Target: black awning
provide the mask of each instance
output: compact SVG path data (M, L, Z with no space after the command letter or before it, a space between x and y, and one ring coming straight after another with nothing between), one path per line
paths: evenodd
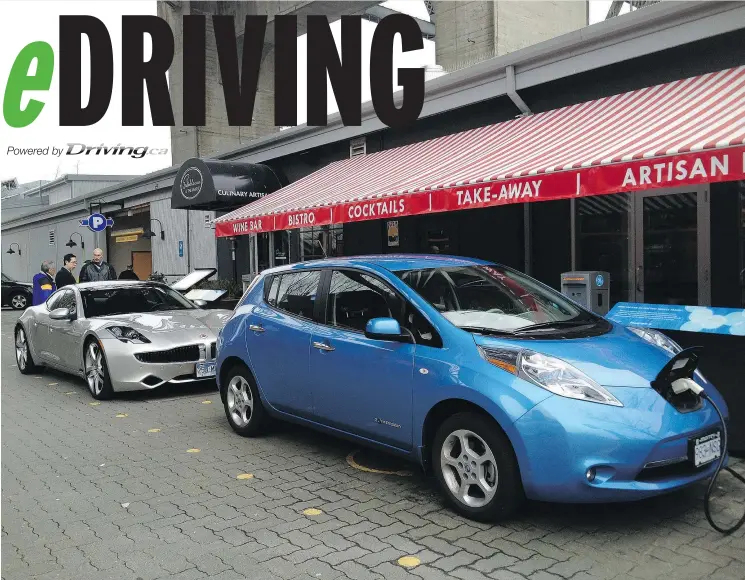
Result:
M273 170L269 166L262 164L243 163L193 158L184 162L177 173L172 190L171 208L176 209L217 210L226 210L242 207L275 191L283 185Z

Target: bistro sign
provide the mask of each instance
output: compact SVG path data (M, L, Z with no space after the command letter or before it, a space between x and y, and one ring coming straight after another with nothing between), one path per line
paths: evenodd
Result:
M663 188L675 185L689 185L745 179L745 147L740 146L726 150L681 154L660 159L641 160L540 174L527 177L507 179L380 197L366 201L358 201L291 212L249 217L232 221L216 222L217 237L290 229L312 225L317 226L403 216L410 216L535 201L544 201Z
M192 158L183 163L175 178L172 191L171 204L172 209L219 210L231 210L261 198L279 189L282 185L278 177L270 167L262 164L240 163L215 160Z

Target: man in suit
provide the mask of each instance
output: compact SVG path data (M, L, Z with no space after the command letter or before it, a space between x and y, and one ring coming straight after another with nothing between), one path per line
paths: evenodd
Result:
M67 285L76 284L77 282L72 272L77 265L77 259L75 255L70 252L63 257L63 267L57 274L55 278L55 282L58 289Z
M56 289L54 278L55 270L53 263L44 260L41 265L40 272L33 277L33 294L32 301L34 306L44 303Z

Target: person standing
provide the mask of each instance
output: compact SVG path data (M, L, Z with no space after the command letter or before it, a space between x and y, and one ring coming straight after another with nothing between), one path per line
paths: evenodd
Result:
M92 261L86 263L81 269L80 275L79 279L80 283L89 282L116 280L117 278L115 270L111 265L103 260L103 252L99 247L93 250L93 256Z
M33 287L32 302L34 306L44 303L56 289L54 278L55 270L53 264L45 260L41 265L40 272L33 277Z
M139 280L139 278L133 270L133 265L128 265L126 270L122 271L119 276L118 280Z
M72 272L77 267L77 259L75 255L70 252L63 257L63 267L57 274L55 278L55 282L58 289L67 285L76 284L77 282Z

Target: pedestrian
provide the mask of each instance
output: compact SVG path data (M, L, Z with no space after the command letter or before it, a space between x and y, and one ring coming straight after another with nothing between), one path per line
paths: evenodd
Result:
M103 252L99 247L93 250L92 261L86 263L81 269L80 275L79 279L80 283L89 282L116 280L117 278L115 270L111 265L103 260Z
M72 272L77 267L77 259L75 255L70 252L63 257L63 267L57 274L55 278L55 282L58 289L67 285L76 284L77 282Z
M126 270L122 271L119 276L119 280L139 280L139 278L133 270L133 265L128 265Z
M33 287L32 302L34 306L44 303L56 289L54 278L55 271L53 263L44 260L41 265L40 272L33 277Z

